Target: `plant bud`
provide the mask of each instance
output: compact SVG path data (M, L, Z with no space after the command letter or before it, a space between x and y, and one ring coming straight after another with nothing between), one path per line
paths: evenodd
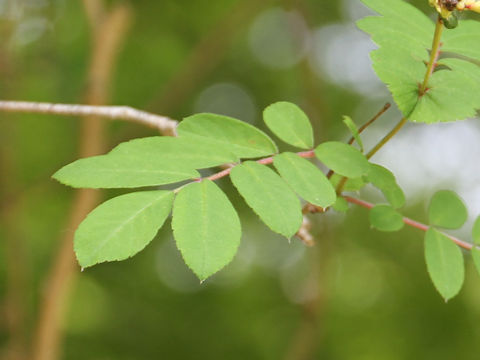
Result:
M451 13L451 14L447 19L443 19L444 26L448 29L452 29L457 27L458 25L458 19L455 13Z

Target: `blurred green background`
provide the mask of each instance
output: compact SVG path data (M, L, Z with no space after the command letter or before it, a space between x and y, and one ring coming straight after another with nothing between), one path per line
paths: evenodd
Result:
M102 264L82 272L76 268L60 329L62 337L60 359L128 360L139 359L386 359L477 359L480 348L480 280L467 256L466 283L460 295L446 305L429 280L424 264L422 233L410 228L391 235L370 230L366 210L354 208L346 215L333 213L311 216L317 246L308 249L296 238L290 243L268 230L246 206L227 179L220 182L241 215L243 235L241 248L233 263L201 285L183 263L173 242L169 221L146 249L128 261ZM196 112L208 111L234 116L263 128L260 111L270 103L281 100L296 102L308 113L315 127L316 142L348 139L341 117L350 114L358 124L367 121L390 99L387 89L374 77L367 53L374 48L368 37L355 29L355 20L369 13L358 0L326 1L303 0L137 1L125 2L133 19L116 60L108 97L109 104L128 105L179 119ZM71 117L0 113L0 356L5 359L29 359L47 274L59 249L61 236L74 231L66 223L75 191L50 180L51 173L79 157L80 119ZM89 58L92 51L91 32L81 0L0 0L0 99L83 104L87 95ZM374 159L394 170L409 199L405 214L423 221L428 196L440 188L451 188L463 195L473 216L480 211L480 176L474 167L478 163L480 130L474 121L438 126L410 125ZM128 122L107 122L106 151L131 138L156 135L156 131ZM393 108L365 134L366 145L372 145L400 116ZM361 193L365 199L381 202L381 196L370 188ZM432 15L425 0L411 1ZM469 240L468 225L457 234ZM109 9L121 3L113 0L105 2ZM102 192L103 200L118 193Z

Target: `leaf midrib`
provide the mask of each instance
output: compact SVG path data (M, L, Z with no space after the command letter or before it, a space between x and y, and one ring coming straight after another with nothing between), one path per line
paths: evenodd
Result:
M168 193L161 194L158 198L157 198L153 200L149 203L140 209L129 217L113 231L106 236L105 238L96 249L92 253L91 257L95 257L102 248L118 233L125 227L134 220L137 216L148 208L152 207L154 203L161 200L164 197L168 195Z

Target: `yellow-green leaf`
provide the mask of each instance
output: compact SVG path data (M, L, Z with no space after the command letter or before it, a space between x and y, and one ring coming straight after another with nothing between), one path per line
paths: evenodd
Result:
M455 192L447 190L441 190L434 194L430 202L429 209L429 218L430 224L444 228L455 229L460 227L464 224L468 217L467 210L463 202Z
M227 197L216 184L209 180L192 183L182 188L177 195L173 205L172 226L175 240L185 262L188 266L198 277L202 281L209 277L231 262L239 246L241 235L240 221L235 210Z
M249 161L233 168L231 172L231 178L234 185L247 203L261 219L264 223L274 231L283 235L288 238L292 237L296 233L300 227L303 219L300 201L292 190L279 175L265 165L261 165L255 162Z
M278 152L276 145L265 133L253 126L239 120L220 115L205 113L190 116L186 118L178 125L177 130L179 137L185 137L194 138L199 137L207 140L213 145L224 148L228 152L232 153L240 158L252 158L268 156Z
M275 156L274 161L274 165L281 176L303 199L315 205L325 208L333 204L336 200L336 195L335 190L323 172L316 166L309 161L295 154L286 152Z
M446 301L457 295L463 285L464 277L464 261L462 252L456 244L443 234L434 228L430 228L425 235L425 256L428 272L433 283L438 291Z
M370 222L373 227L378 230L388 232L392 232L397 231L403 228L404 224L403 220L403 216L395 210L392 206L388 205L377 205L370 210L369 217Z
M365 174L369 171L369 164L365 156L358 150L344 143L332 141L333 142L326 142L319 145L315 150L315 154L319 160L323 162L327 167L339 174L351 178L358 178Z
M146 191L144 192L136 192L116 197L105 202L93 210L80 225L75 233L74 248L79 264L83 267L88 267L98 263L108 261L123 260L134 255L143 249L155 236L170 212L173 199L173 191Z
M313 148L313 130L306 114L295 104L287 102L277 102L267 107L262 114L265 122L271 131L283 141L298 148L309 149Z

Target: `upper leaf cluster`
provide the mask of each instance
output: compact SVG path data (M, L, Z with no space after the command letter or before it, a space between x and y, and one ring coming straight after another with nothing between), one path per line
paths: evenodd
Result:
M369 7L382 16L371 16L358 21L359 28L370 34L374 42L380 47L372 52L373 67L378 76L388 87L396 103L405 117L412 121L429 123L459 120L474 116L480 107L480 42L477 37L480 32L480 22L472 20L463 20L457 28L444 31L441 43L441 56L428 83L428 87L424 93L420 91L427 69L434 30L434 25L428 17L415 7L402 0L361 0Z

